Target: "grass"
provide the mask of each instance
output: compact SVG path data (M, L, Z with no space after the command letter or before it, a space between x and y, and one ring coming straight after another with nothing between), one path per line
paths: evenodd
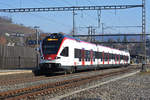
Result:
M149 74L150 76L150 69L146 69L145 71L142 71L138 74L142 75Z

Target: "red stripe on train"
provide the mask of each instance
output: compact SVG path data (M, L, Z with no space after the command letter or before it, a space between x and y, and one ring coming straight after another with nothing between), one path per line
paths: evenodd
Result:
M115 64L117 64L117 58L115 54Z
M109 63L109 53L108 55L108 65Z
M93 63L93 54L92 49L90 52L90 56L91 60L90 58L91 62L91 66Z
M104 52L102 53L103 59L103 65L104 63Z
M82 58L82 63L83 67L85 64L84 57L85 59L84 54L84 50L82 48L81 52Z

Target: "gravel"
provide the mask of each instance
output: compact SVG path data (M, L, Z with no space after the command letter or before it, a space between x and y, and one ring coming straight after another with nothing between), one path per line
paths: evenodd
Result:
M117 81L111 82L107 84L94 88L87 90L84 91L76 94L74 94L70 96L62 98L61 100L150 100L150 73L142 74L144 73L140 74L142 73L125 78L121 79Z
M117 81L111 82L104 85L102 85L98 87L83 91L79 93L74 94L63 98L60 100L150 100L150 77L150 73L141 73L125 78L121 79ZM118 69L110 69L108 70L104 70L93 72L77 74L72 74L69 76L62 76L55 78L33 82L29 82L25 83L12 85L8 86L0 86L0 92L6 91L9 90L14 90L16 89L28 87L41 84L53 82L65 80L79 77L83 76L96 75L96 74L108 72L114 70L120 70ZM117 76L113 76L111 77L110 77L102 79L89 83L82 85L82 86L71 89L64 91L59 92L55 94L52 94L42 97L37 98L40 100L48 99L46 100L59 96L78 90L82 89L98 84L98 83L107 81L113 78L119 77Z
M89 76L96 75L102 73L100 74L108 72L115 70L114 71L120 70L122 68L118 68L114 69L110 69L95 71L89 71L87 75L87 72L83 73L71 74L69 76L65 75L67 76L58 76L56 79L55 75L53 79L53 76L49 79L37 81L32 82L28 82L19 84L9 85L4 86L0 86L0 92L4 92L5 91L18 89L25 88L33 86L47 83L51 83L61 81L75 78L84 77L88 75Z

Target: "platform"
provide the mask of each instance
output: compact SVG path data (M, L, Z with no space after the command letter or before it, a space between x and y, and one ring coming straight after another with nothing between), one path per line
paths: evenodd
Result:
M4 75L17 74L28 73L32 73L32 69L17 69L13 70L15 69L11 70L8 70L0 69L0 75Z

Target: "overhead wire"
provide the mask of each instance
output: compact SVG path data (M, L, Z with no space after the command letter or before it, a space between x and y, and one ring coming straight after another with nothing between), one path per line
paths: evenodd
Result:
M33 14L29 13L32 15L37 16L43 19L48 20L48 24L49 22L51 24L49 21L56 23L58 24L56 25L60 25L64 27L65 26L69 27L70 26L62 23L60 23L48 17L43 16L34 14L32 13Z
M42 1L42 3L40 0L36 0L38 1L38 4L42 5L40 4L44 4L45 6L45 2ZM88 13L86 13L87 15L93 17L91 19L93 20L93 18L96 20L98 19L94 17L90 14ZM67 2L69 1L62 0L63 2L69 5L72 3ZM51 18L46 19L48 18L42 17L47 20ZM91 5L91 1L88 0L88 1ZM61 26L66 26L66 25L61 23L63 25ZM55 23L57 22L55 21L54 21ZM48 0L47 2L49 2ZM39 16L38 14L37 16ZM37 2L36 1L36 3L37 3ZM32 13L32 15L33 15L33 14ZM34 15L35 17L35 14ZM40 17L41 17L41 16L40 15ZM59 24L60 24L60 23L59 22ZM67 26L68 26L68 25L67 24Z
M60 25L64 27L64 26L68 26L67 27L71 25L66 25L58 22L52 19L42 16L31 13L28 13L33 16L38 16L37 19L39 17L43 19L48 20L48 24L49 22L51 24L49 21L56 23L60 23L57 25ZM15 7L9 4L7 4L5 3L6 6L14 8ZM2 3L1 2L1 4L2 4Z
M62 24L64 23L59 23L60 26L60 24L64 27L65 26L69 27L71 25ZM44 18L48 20L50 19L52 22L52 19L42 16L38 15L39 16ZM58 23L57 21L53 20L53 22ZM40 0L38 0L38 1L39 1ZM66 3L67 3L67 2L66 1Z

